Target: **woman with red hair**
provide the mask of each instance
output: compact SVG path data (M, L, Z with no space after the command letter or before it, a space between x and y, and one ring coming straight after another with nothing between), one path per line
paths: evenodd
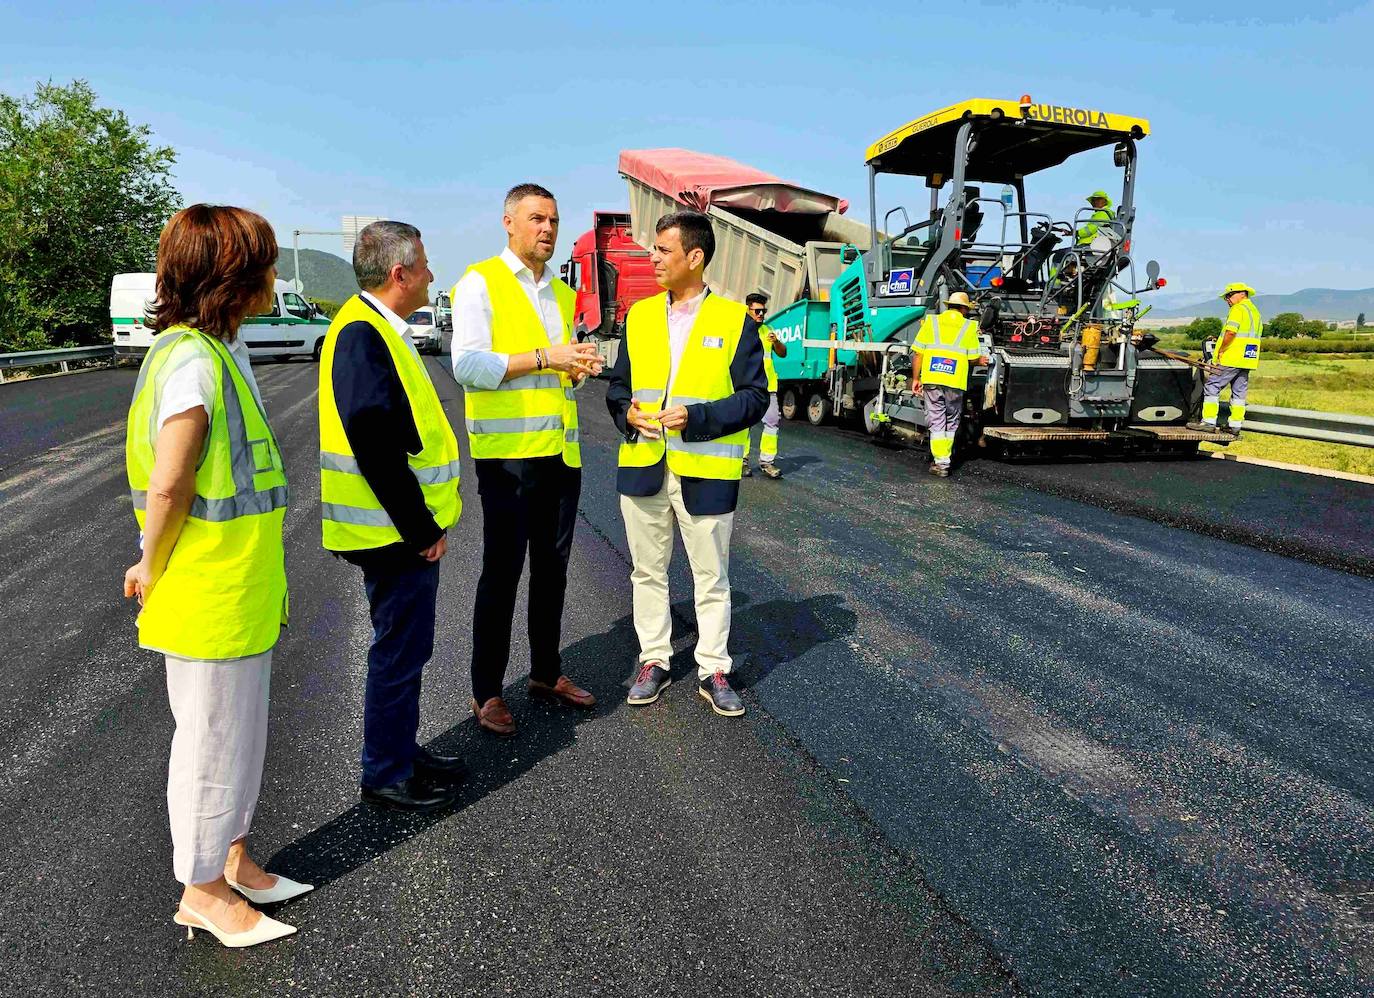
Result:
M238 327L245 316L269 310L274 288L277 242L265 218L242 208L194 205L173 215L160 237L152 327L158 332L139 373L127 424L126 463L135 514L142 533L142 557L124 576L124 595L139 600L139 645L165 655L168 693L176 727L172 743L167 792L175 877L185 885L175 922L209 931L228 947L244 947L293 934L296 930L263 914L249 904L286 900L312 888L263 871L248 855L245 845L260 787L265 753L272 651L288 612L282 534L287 495L281 455L265 413Z

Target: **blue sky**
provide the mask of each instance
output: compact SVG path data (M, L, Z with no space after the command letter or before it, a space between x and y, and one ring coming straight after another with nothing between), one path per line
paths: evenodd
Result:
M1036 100L1148 117L1154 132L1141 146L1136 254L1160 259L1172 292L1210 293L1221 282L1242 278L1265 292L1374 286L1368 234L1374 227L1374 132L1367 63L1374 46L1374 4L1319 0L1281 4L1258 0L1126 9L1081 3L965 3L955 12L918 4L526 2L125 4L0 2L0 91L21 95L41 80L88 79L105 104L120 107L180 152L176 182L186 199L241 204L265 213L288 245L292 228L337 230L341 213L393 216L419 225L441 284L501 246L500 197L513 182L536 179L560 195L560 261L597 207L625 207L627 189L615 170L620 148L680 146L727 155L812 187L849 197L853 216L867 220L863 149L878 136L919 115L968 97L1034 96ZM1033 182L1031 204L1068 217L1095 186L1120 186L1105 153ZM302 243L339 253L337 239ZM920 206L927 196L914 188L904 203Z

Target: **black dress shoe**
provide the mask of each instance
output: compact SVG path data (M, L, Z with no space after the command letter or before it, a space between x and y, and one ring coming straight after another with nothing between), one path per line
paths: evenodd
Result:
M424 781L413 776L385 787L375 788L365 786L361 787L361 800L366 803L394 810L415 813L424 813L438 810L453 804L456 798L453 791L438 789Z
M417 774L432 781L448 783L456 782L466 777L468 769L461 757L438 755L423 747L419 747L413 761L413 765Z

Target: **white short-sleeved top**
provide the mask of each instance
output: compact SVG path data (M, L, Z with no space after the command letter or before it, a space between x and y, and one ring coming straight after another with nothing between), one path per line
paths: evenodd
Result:
M214 368L209 358L198 353L195 357L172 372L163 385L157 420L159 430L170 417L201 406L209 416L212 411L216 391ZM250 357L246 345L239 336L225 345L261 407L261 398L251 367ZM180 350L182 345L178 344L171 349Z

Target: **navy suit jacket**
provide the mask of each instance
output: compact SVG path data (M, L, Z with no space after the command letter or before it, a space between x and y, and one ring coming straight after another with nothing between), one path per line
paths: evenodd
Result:
M411 564L419 553L437 542L444 534L427 507L417 479L408 464L408 456L421 452L422 444L409 401L386 343L372 325L359 319L344 326L338 333L331 374L335 398L344 431L362 474L400 534L402 541L380 548L343 553L344 558L366 567L388 563ZM362 302L377 311L364 297Z
M735 354L730 365L730 375L735 391L725 398L711 402L686 406L688 421L682 432L683 440L690 442L710 441L752 427L762 419L769 402L761 341L757 321L746 316ZM737 506L739 482L680 476L685 507L693 515L713 515L733 512ZM632 399L631 359L626 343L622 341L615 365L611 368L606 399L608 409L619 430L629 442L637 442L639 434L625 419ZM656 495L663 486L666 451L665 456L653 466L638 468L619 467L617 475L617 491L623 495L640 497Z

